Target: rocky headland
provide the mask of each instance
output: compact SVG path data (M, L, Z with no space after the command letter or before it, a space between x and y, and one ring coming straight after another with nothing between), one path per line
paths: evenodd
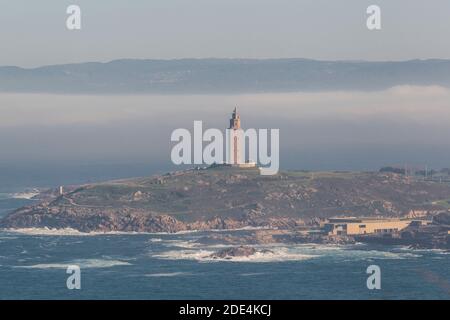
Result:
M321 243L351 243L354 238L336 237L304 232L304 230L317 228L326 218L337 216L401 217L413 214L434 214L446 210L450 196L450 184L412 180L400 174L372 172L316 172L296 171L282 172L273 176L262 176L257 169L238 169L227 167L216 167L207 169L174 172L159 176L112 181L67 188L63 194L47 191L36 205L21 208L5 216L0 222L0 228L16 229L21 228L45 228L60 229L69 228L84 232L105 232L112 231L135 232L176 232L194 230L217 230L251 228L262 228L271 230L255 232L246 240L242 238L236 241L231 238L225 240L237 244L270 242Z

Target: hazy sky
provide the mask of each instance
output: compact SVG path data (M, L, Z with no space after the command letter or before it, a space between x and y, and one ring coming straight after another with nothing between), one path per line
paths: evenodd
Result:
M204 128L226 128L234 104L239 105L244 128L280 128L280 161L283 168L308 169L376 169L384 165L401 164L405 161L419 165L426 164L437 168L449 166L450 152L450 110L447 105L450 100L450 90L439 87L419 87L401 86L378 92L333 92L274 94L161 96L155 95L115 96L102 96L27 94L0 94L0 163L40 162L64 164L71 163L146 163L150 166L158 165L160 169L167 169L170 164L170 150L174 144L170 142L171 132L179 127L192 130L193 120L204 120Z
M28 67L49 64L89 61L106 61L121 58L157 58L246 57L250 58L283 57L299 57L321 59L401 60L419 58L450 58L450 0L341 0L172 0L38 0L0 0L0 38L1 44L0 65L16 65ZM68 31L65 25L66 9L69 4L78 4L82 10L82 31ZM382 31L369 31L366 27L366 8L373 3L382 8Z

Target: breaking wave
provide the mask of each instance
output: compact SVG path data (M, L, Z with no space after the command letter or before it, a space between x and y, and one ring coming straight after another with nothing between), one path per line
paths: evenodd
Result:
M171 240L165 242L165 246L173 247L175 249L153 254L152 257L171 260L193 260L201 262L214 262L221 261L244 262L271 262L294 261L302 261L317 258L330 258L337 261L348 261L367 260L367 261L388 259L393 260L421 258L423 256L417 252L406 252L399 250L394 250L384 251L369 249L362 245L349 245L345 246L316 244L284 245L279 244L265 245L254 245L253 247L259 250L254 254L247 256L236 256L221 258L214 258L212 255L222 248L230 248L230 245L211 245L207 246L196 243L193 241Z
M84 233L72 228L56 229L49 228L43 227L45 228L21 228L13 229L11 228L7 229L3 229L3 231L11 233L15 233L29 235L64 235L68 236L83 235L90 235L90 233Z
M195 242L195 240L179 240L173 239L175 240L165 240L163 243L164 246L171 247L185 248L188 249L197 248L201 246L199 243Z
M16 266L17 268L36 269L67 269L68 266L75 265L79 266L81 269L88 268L108 268L118 266L132 265L128 262L119 260L97 259L81 259L79 260L75 260L65 263L48 263L38 264L26 266Z
M287 248L277 248L277 249L265 252L256 252L255 254L247 256L240 256L221 258L215 258L211 256L215 253L215 251L203 249L195 250L174 250L152 255L156 258L172 260L195 260L201 262L218 262L222 261L239 262L270 262L293 261L298 261L311 259L316 257L315 255L311 255L293 252Z
M192 273L186 272L173 272L171 273L159 273L147 274L144 276L151 277L169 277L184 276L188 276L192 275Z
M417 249L409 247L403 246L404 247L399 247L398 250L406 252L423 253L433 253L441 255L446 255L450 254L450 252L449 250L441 249Z
M45 227L41 228L14 228L2 229L2 231L10 233L14 233L28 235L38 235L61 236L87 236L110 235L138 235L147 234L151 235L154 233L138 232L109 231L102 232L98 231L90 232L82 232L76 229L70 228L52 228Z
M40 194L40 192L38 191L35 191L31 192L26 192L14 193L10 195L11 198L16 199L20 199L31 200L36 196Z
M239 275L241 276L247 277L255 276L259 276L264 275L267 273L260 272L258 273L243 273Z

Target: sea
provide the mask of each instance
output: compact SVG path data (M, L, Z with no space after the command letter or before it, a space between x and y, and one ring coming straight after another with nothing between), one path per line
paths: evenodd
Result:
M416 250L400 246L381 246L361 244L347 245L286 244L260 245L256 249L269 249L248 257L236 257L229 259L212 259L211 254L229 246L225 244L203 244L197 240L206 236L224 231L192 232L174 234L126 233L81 233L75 230L23 229L19 230L0 230L0 299L184 299L347 299L450 299L450 253L442 250ZM36 185L27 185L22 187L16 186L9 191L3 186L0 195L0 216L4 216L16 208L33 203ZM370 275L367 268L374 265L380 269L380 289L369 289L367 283ZM72 275L67 267L74 265L80 267L80 289L68 289L67 282ZM238 236L250 230L234 230L233 235Z

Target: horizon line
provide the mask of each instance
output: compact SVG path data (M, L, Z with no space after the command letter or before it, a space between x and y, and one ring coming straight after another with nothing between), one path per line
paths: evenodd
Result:
M117 62L128 61L155 62L166 62L189 61L222 61L252 61L256 62L261 61L306 61L326 63L375 63L396 63L419 62L429 62L433 61L442 62L450 62L450 58L416 58L401 60L375 60L353 59L341 59L333 60L296 57L273 58L257 58L235 57L186 57L184 58L119 58L101 61L88 60L83 62L72 62L49 64L44 64L30 67L26 67L17 65L0 65L0 68L15 68L25 70L31 70L50 67L76 65L91 64L108 64Z

